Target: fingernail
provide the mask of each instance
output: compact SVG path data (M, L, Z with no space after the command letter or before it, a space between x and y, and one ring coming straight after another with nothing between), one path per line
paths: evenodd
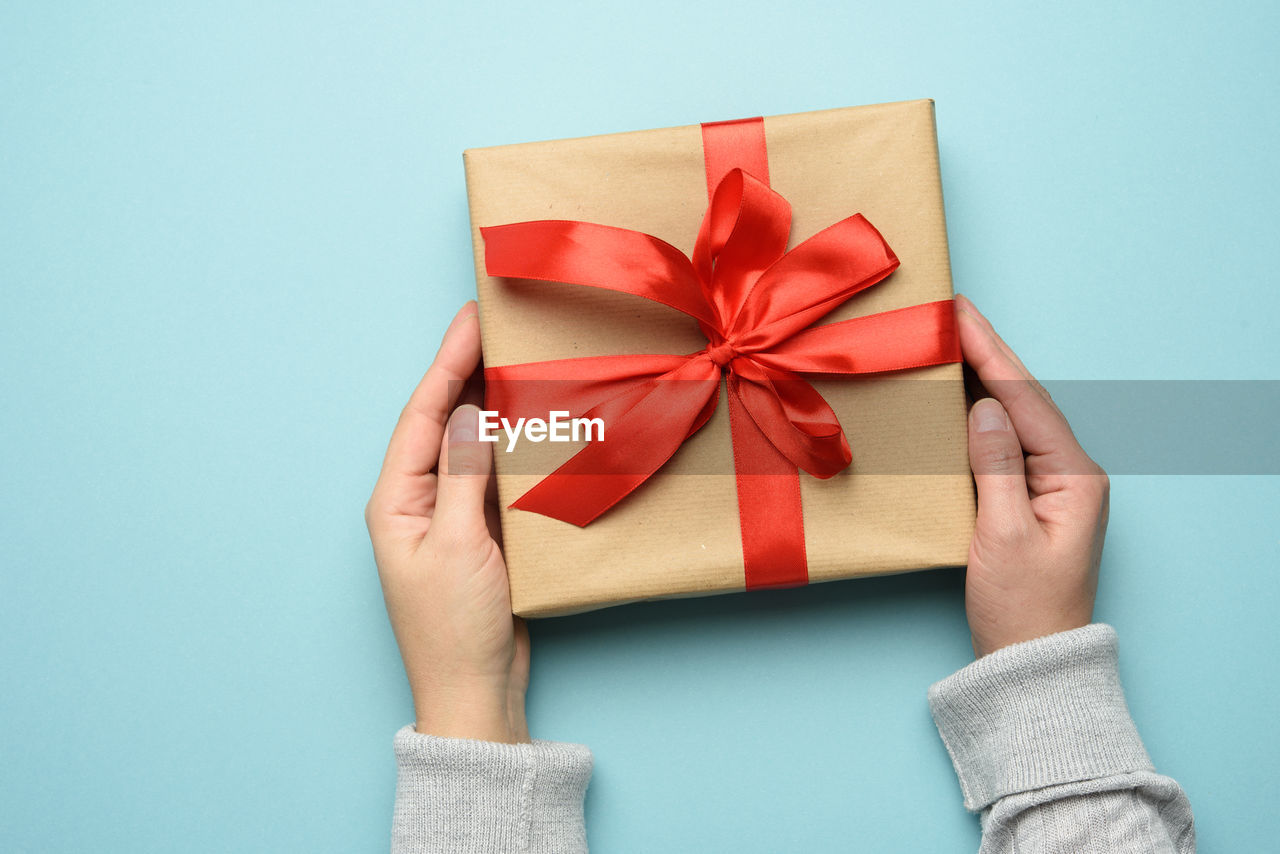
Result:
M976 432L986 432L1006 430L1012 429L1006 412L998 402L991 398L983 398L975 403L973 407L973 417Z
M449 437L451 442L477 442L478 430L478 411L475 406L465 405L456 409L449 421Z
M957 293L956 298L957 307L964 313L972 315L979 315L976 305L965 295Z

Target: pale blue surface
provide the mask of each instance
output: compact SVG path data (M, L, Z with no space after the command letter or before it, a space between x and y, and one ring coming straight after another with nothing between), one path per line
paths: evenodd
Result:
M360 516L391 426L454 309L474 291L460 151L475 146L922 97L936 98L955 274L1035 371L1048 378L1280 378L1276 275L1277 5L1173 3L1039 5L762 3L350 4L28 4L0 9L0 472L0 851L372 851L386 849L394 769L389 740L411 712ZM588 742L598 758L587 806L595 852L971 851L979 838L924 705L925 686L970 660L958 572L822 586L803 591L636 606L535 625L534 735ZM1275 739L1280 478L1118 477L1098 616L1119 626L1128 695L1152 756L1190 792L1205 851L1271 851L1280 837L1280 740Z

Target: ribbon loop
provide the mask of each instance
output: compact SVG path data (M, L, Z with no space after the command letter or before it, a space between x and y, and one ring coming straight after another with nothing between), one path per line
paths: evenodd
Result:
M790 231L791 211L789 203L765 184L739 169L729 171L716 189L701 225L692 260L706 299L718 315L720 332L731 328L747 297L762 273L785 254Z
M486 268L489 275L570 283L630 293L665 304L705 323L715 323L718 319L706 301L689 259L679 250L658 238L639 232L586 222L545 220L480 228L485 247Z
M750 359L743 359L736 367L730 383L730 393L737 396L757 427L794 466L818 478L829 478L848 466L852 459L850 448L834 410L810 384L792 373L763 368Z
M746 300L744 309L729 332L754 349L765 350L776 346L824 316L858 292L883 280L898 267L899 261L880 233L859 213L814 235L791 250L761 275Z

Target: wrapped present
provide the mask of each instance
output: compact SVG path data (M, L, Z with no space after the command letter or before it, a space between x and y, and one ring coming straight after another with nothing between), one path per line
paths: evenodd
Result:
M529 617L567 614L633 601L794 585L965 564L976 508L967 459L966 406L954 312L932 101L925 100L469 150L464 155L475 255L487 391L513 612Z

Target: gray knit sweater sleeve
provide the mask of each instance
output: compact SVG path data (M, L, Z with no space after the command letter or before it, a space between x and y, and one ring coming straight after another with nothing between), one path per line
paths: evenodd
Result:
M1185 794L1173 780L1155 773L1127 709L1117 672L1115 632L1108 626L1098 624L997 650L930 688L929 697L934 719L957 769L967 808L983 815L982 854L1186 854L1196 850L1191 812ZM428 736L405 727L394 738L399 771L393 828L392 852L456 852L460 854L579 854L587 851L583 819L583 803L593 757L585 746L543 741L517 746Z
M1196 850L1191 808L1183 791L1172 779L1156 774L1128 711L1118 676L1116 633L1109 625L1093 625L1007 647L980 659L930 688L929 699L933 716L960 779L966 808L981 813L984 830L980 854L1187 854Z
M409 725L397 732L394 743L398 772L391 847L393 854L416 852L463 854L574 854L587 851L583 814L584 797L592 769L592 755L584 745L534 740L532 744L507 744L423 735Z

